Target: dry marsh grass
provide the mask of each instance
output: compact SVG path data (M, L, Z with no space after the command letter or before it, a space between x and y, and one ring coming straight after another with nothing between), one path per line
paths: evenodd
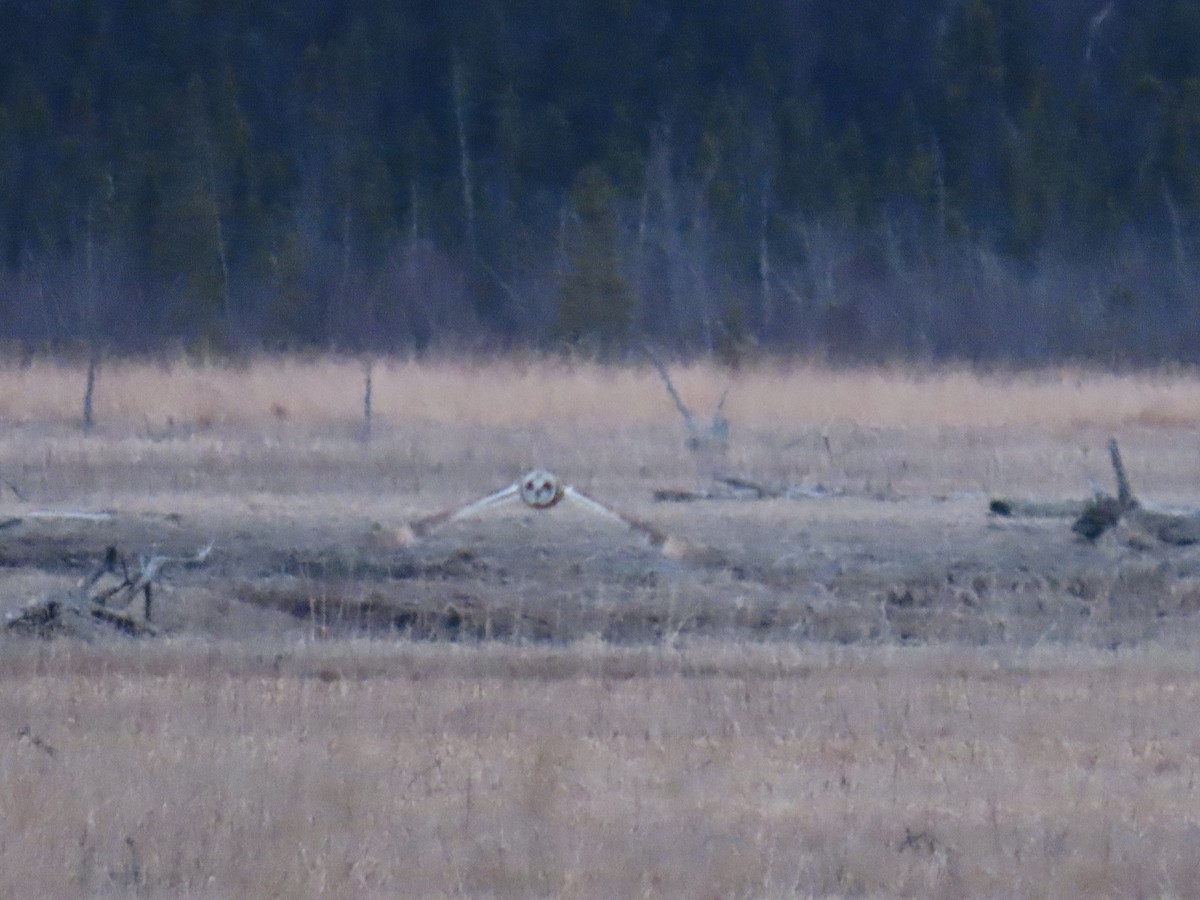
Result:
M1192 896L1200 877L1196 557L1184 549L1164 560L1119 544L1081 545L1059 524L996 524L984 518L984 492L1079 498L1089 476L1111 479L1104 439L1118 432L1134 487L1146 498L1198 501L1200 378L1189 372L1120 375L1062 370L1023 375L755 366L731 377L729 466L773 483L833 487L834 498L688 507L649 503L650 488L696 479L678 418L652 369L544 361L382 362L375 369L376 438L367 447L352 439L361 414L362 368L353 361L262 360L241 368L106 364L96 394L98 430L78 433L83 370L43 363L0 369L0 471L28 500L0 491L5 511L42 506L116 508L115 526L45 525L45 534L2 533L48 565L3 571L4 603L75 582L60 556L117 538L136 551L167 535L189 553L216 534L225 552L209 570L176 574L158 602L207 637L130 644L0 643L0 897L363 897ZM528 524L519 513L458 527L421 549L430 576L386 585L406 602L510 602L532 609L566 595L607 615L685 620L701 600L731 623L741 615L813 616L860 646L733 640L728 628L703 643L684 634L626 648L592 638L551 646L330 639L266 609L240 609L232 585L269 575L277 551L354 552L373 521L392 525L500 487L530 464L549 464L582 487L736 562L689 568L630 548L627 535L566 514ZM698 417L707 417L731 376L711 366L680 366L672 377ZM967 648L969 630L920 632L921 617L957 624L978 616L1009 626L1009 643ZM1089 613L1095 634L1137 649L1102 651L1081 646L1088 631L1041 629L1057 609ZM904 629L929 636L932 647L888 647ZM892 583L914 587L890 608L879 599ZM453 563L474 559L481 575L454 576Z
M1193 655L1146 650L1118 655L1057 648L1022 653L723 645L630 651L590 644L555 649L427 647L358 642L328 645L180 645L105 651L79 646L5 648L0 716L0 864L3 896L247 897L628 896L739 897L1191 896L1200 874L1197 762L1200 669Z
M852 422L862 427L1121 427L1184 428L1200 424L1200 377L1192 371L1116 374L1076 369L1051 369L1032 373L984 374L958 369L928 371L914 368L836 369L807 364L759 364L734 373L704 363L674 367L673 379L698 418L707 418L726 387L732 385L725 413L744 428L779 428ZM374 370L374 407L381 420L392 423L527 427L585 425L647 426L676 416L651 366L612 366L547 359L502 359L477 362L384 360ZM96 394L96 418L102 425L163 428L165 423L202 428L236 425L292 424L326 427L357 423L361 414L364 369L354 360L263 359L238 367L186 364L163 365L114 361L102 367ZM81 367L37 359L28 365L0 368L0 420L14 423L77 421L84 379Z

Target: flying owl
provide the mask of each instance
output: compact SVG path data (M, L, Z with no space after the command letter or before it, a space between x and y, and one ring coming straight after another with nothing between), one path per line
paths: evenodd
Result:
M441 526L476 515L486 510L519 500L532 510L548 510L564 502L571 502L583 509L613 521L622 523L647 538L652 546L665 551L670 541L667 535L647 523L613 508L566 484L552 472L536 469L525 474L521 480L489 495L460 506L423 517L408 524L397 536L401 544L406 544L425 536Z

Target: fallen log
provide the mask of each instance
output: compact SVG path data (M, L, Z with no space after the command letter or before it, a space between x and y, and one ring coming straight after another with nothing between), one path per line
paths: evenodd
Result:
M712 492L704 491L697 491L675 488L667 488L663 489L656 489L653 493L654 502L671 502L680 503L714 499Z
M1071 531L1090 541L1095 542L1105 533L1122 523L1145 538L1171 545L1182 546L1200 543L1200 510L1185 509L1172 510L1144 505L1133 493L1117 442L1114 437L1107 443L1117 487L1116 497L1098 489L1093 497L1085 501L1043 501L1023 499L996 498L990 499L988 510L991 515L1004 518L1071 518Z
M1176 546L1188 546L1200 543L1200 511L1189 511L1173 512L1143 508L1137 508L1129 513L1127 517L1131 527L1163 543Z
M728 489L737 495L748 495L748 499L771 499L781 497L786 493L786 489L778 489L741 476L722 474L713 475L715 481Z
M112 520L114 516L112 512L102 511L70 510L34 510L21 513L21 519L55 521L78 521L98 523Z
M1113 437L1108 446L1118 488L1117 497L1100 493L1087 502L1072 526L1072 531L1093 542L1107 531L1124 522L1129 528L1141 535L1173 546L1185 546L1200 543L1200 510L1168 510L1144 505L1133 495L1117 442Z
M703 501L751 501L777 499L798 500L820 498L840 494L840 491L832 491L820 485L810 488L788 485L780 487L768 485L739 475L717 474L712 477L714 488L707 490L694 490L682 488L670 488L656 489L652 495L655 502L673 502L677 503Z
M989 503L989 512L997 517L1044 518L1070 518L1079 516L1083 511L1086 504L1084 501L1041 501L1022 499L994 498Z
M23 524L27 521L78 521L93 523L100 523L109 521L113 518L113 514L108 512L70 511L33 510L24 512L17 516L8 517L0 521L0 529L18 526Z

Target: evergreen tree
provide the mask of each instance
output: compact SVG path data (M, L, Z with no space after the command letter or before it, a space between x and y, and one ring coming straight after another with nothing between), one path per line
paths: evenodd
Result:
M566 228L566 268L560 277L556 334L571 344L600 352L608 352L618 349L629 339L635 303L628 284L620 271L617 253L618 225L614 209L615 191L610 179L598 167L590 166L581 171L571 190L571 213Z

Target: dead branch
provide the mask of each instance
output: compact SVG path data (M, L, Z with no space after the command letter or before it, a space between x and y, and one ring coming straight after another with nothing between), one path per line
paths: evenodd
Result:
M38 735L33 732L30 726L27 724L18 728L17 733L18 740L22 743L27 743L44 753L52 759L56 758L58 754L58 750Z
M694 418L679 394L670 378L669 372L662 360L647 346L645 352L656 370L676 408L684 420L686 426L692 438L699 439L701 432Z
M695 491L686 489L670 488L658 489L653 492L653 498L655 502L669 502L682 503L716 499L713 493L708 491Z
M157 555L141 560L139 567L133 571L115 547L109 546L96 570L82 580L72 591L35 600L6 617L6 629L12 632L45 638L61 634L90 637L108 628L127 635L135 636L158 633L151 623L152 615L153 586L167 564L198 565L207 560L213 548L211 544L191 556L177 557ZM140 608L134 604L140 596L143 601Z
M0 530L21 525L27 521L79 521L96 523L109 521L113 518L113 514L105 512L35 510L23 512L18 516L13 516L0 520Z
M114 518L112 513L100 511L96 512L69 510L62 511L46 510L34 510L22 514L23 518L39 520L53 520L99 522L105 522Z
M0 477L0 486L6 487L19 502L28 502L22 491L11 481L6 478Z
M771 499L783 496L787 491L769 487L761 483L739 476L724 474L715 474L713 480L740 494L749 494L752 499Z
M715 408L709 427L709 437L721 442L727 441L729 436L729 422L723 415L722 411L732 385L727 385L724 390Z
M372 405L373 381L373 360L369 358L364 361L363 422L360 437L364 444L371 443L373 412Z
M1183 546L1200 543L1200 511L1192 510L1172 511L1146 507L1133 495L1116 439L1109 440L1108 447L1117 485L1117 497L1101 493L1089 500L1072 526L1072 531L1093 542L1107 531L1124 521L1137 533L1166 544Z
M1106 531L1115 526L1126 513L1138 506L1138 502L1133 496L1116 439L1112 437L1107 445L1115 475L1118 491L1116 498L1099 491L1086 503L1072 526L1072 531L1091 541L1095 541Z
M1042 501L1006 498L993 498L989 503L989 512L997 517L1030 518L1070 518L1077 517L1083 512L1085 501Z
M1130 509L1136 506L1137 502L1133 497L1116 439L1110 438L1108 445L1111 461L1114 469L1118 490L1117 501L1123 509Z
M811 488L792 485L773 487L741 476L726 474L717 474L713 476L714 490L694 490L682 488L665 488L655 490L652 495L655 502L740 501L753 501L775 499L800 500L813 499L839 495L842 491L832 491L819 485Z
M1128 512L1139 507L1132 493L1116 439L1108 441L1108 448L1117 483L1117 496L1113 497L1092 481L1093 497L1086 501L1044 501L1016 498L994 498L989 501L989 514L1005 518L1073 518L1072 531L1090 540L1094 540L1118 522Z
M727 385L714 409L711 421L707 429L702 429L688 408L671 380L668 369L662 360L647 344L642 348L657 372L677 410L683 419L689 435L685 443L689 450L696 451L717 449L723 450L729 438L729 422L723 415L723 408L732 385Z

